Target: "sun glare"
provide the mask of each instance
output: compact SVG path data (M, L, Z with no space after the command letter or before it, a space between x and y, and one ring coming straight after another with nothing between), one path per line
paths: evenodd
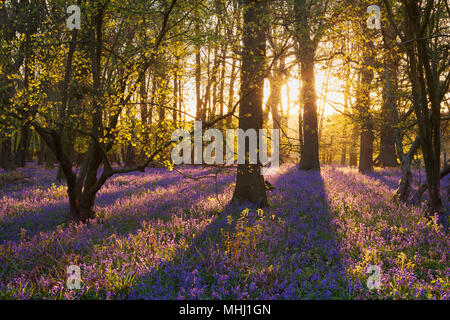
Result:
M324 70L318 69L316 72L316 88L318 112L319 117L323 111L324 116L329 116L338 112L344 104L344 96L342 91L343 83L337 78L329 74ZM281 97L281 109L283 113L293 117L297 117L299 112L300 92L300 83L297 77L291 77L282 88ZM268 80L265 81L264 98L264 107L265 109L270 92L270 84Z
M344 100L342 89L344 85L341 80L319 67L317 67L315 72L318 115L320 117L322 113L326 117L334 114L338 112L337 110L343 110ZM281 99L281 109L285 115L294 118L298 118L300 97L300 83L297 73L295 69L291 72L291 76L286 83L282 86ZM192 120L196 113L195 96L195 84L192 78L186 84L184 92L184 111L190 115L187 120ZM265 110L270 93L270 84L268 79L265 79L263 107ZM238 101L239 87L237 84L234 92L236 96L234 101ZM270 113L268 118L272 119Z

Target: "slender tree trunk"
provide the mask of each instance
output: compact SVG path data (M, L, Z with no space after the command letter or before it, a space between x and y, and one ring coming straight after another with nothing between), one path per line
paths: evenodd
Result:
M207 118L211 116L211 79L210 75L211 71L210 64L210 49L208 46L206 69L206 79L207 79L205 87L205 93L203 99L203 104L202 117L201 115L202 122L206 122Z
M135 166L136 164L136 150L134 146L130 143L128 143L127 146L126 150L125 165L127 167Z
M303 107L301 101L301 92L298 97L299 101L299 120L298 125L299 125L298 129L299 133L299 163L301 163L301 159L303 158L304 142L303 133ZM301 66L300 64L298 65L299 71L299 87L301 87Z
M267 105L268 109L270 109L272 117L273 125L274 129L280 130L281 126L281 117L279 108L281 103L282 76L279 69L275 67L273 74L269 79L270 85L270 94L267 101Z
M30 133L31 135L30 127L27 125L23 125L21 128L20 132L20 136L18 148L16 153L16 157L15 162L17 167L25 167L26 164L28 151L30 143Z
M420 139L416 138L411 147L408 153L404 153L403 142L403 135L398 126L400 122L396 102L396 96L393 84L390 72L386 69L384 70L385 76L385 86L384 88L386 97L385 104L390 110L392 117L393 126L392 127L395 144L401 163L401 169L402 173L398 188L393 196L404 203L408 200L411 190L412 177L411 164L414 156L418 150Z
M412 175L411 166L412 161L415 154L419 146L419 138L417 138L411 147L409 152L405 155L402 151L401 158L401 169L402 173L398 188L395 193L395 197L397 197L400 201L404 202L408 201L409 196L411 192Z
M359 171L364 173L373 171L373 145L374 141L373 122L372 116L371 114L370 89L374 74L370 67L374 65L374 51L373 44L369 43L364 46L363 60L363 64L360 71L361 73L361 79L358 92L356 105L361 122L360 141L360 150Z
M348 140L347 136L348 132L348 124L346 118L345 120L342 135L342 142L341 157L340 164L345 167L347 160L347 150ZM346 77L346 83L344 93L344 113L347 113L350 107L351 102L350 97L350 72L347 72Z
M321 99L321 103L319 106L319 111L318 113L320 117L319 118L318 133L319 147L320 149L320 146L324 124L325 116L325 106L326 102L325 99ZM327 63L327 68L325 78L325 82L322 84L321 97L326 97L328 93L328 86L331 70L331 68L330 63Z
M38 158L38 165L41 166L44 164L45 158L45 143L41 140L43 139L39 139L39 143Z
M228 112L231 112L234 106L234 89L236 74L236 64L237 60L235 56L233 54L232 59L232 63L230 79L229 88L228 106L227 109ZM233 118L231 116L226 118L226 125L228 129L231 129L232 124L232 120Z
M406 158L402 160L401 173L402 171L402 173L398 188L395 194L398 198L400 201L405 202L408 200L411 190L412 175L411 168L411 161L408 161L410 160Z
M140 113L142 128L143 138L144 144L144 148L139 156L141 160L145 159L145 150L147 150L148 146L148 108L147 101L148 103L148 98L147 89L148 91L147 82L148 82L145 75L144 75L141 81L139 90L140 100Z
M198 121L202 120L203 116L203 109L201 95L201 51L200 45L196 45L195 48L195 59L196 63L195 72L195 83L196 105L196 120ZM199 27L197 24L196 30L197 28L197 32L199 32Z
M162 125L166 118L166 96L163 92L159 98L158 109L158 120L160 125ZM163 87L163 91L164 92L165 87L164 89L165 84L160 85Z
M428 188L428 184L426 183L424 184L422 184L415 193L412 198L412 202L414 203L418 203L420 200L423 194L427 189ZM448 175L449 173L450 175L450 166L446 166L440 173L440 179L442 179Z
M1 144L0 159L0 167L4 169L6 171L13 171L15 168L13 160L11 138L9 138L11 137L5 138Z
M174 71L173 88L173 109L172 116L175 126L178 120L178 78L177 71Z
M179 101L179 111L180 117L182 121L186 121L186 114L181 111L183 111L185 112L184 108L183 93L183 84L180 77L178 84L179 95L178 93Z
M341 156L340 163L343 167L344 166L346 165L347 153L347 145L346 141L344 141L342 145ZM345 133L347 131L345 127L344 132ZM343 138L345 139L345 137Z
M210 120L212 120L216 117L217 109L217 100L218 76L220 64L220 60L218 47L217 44L214 50L214 61L211 73L212 73L211 77L212 87L212 100ZM218 31L217 29L216 32Z
M283 118L281 114L281 104L282 88L284 80L284 76L282 72L281 63L274 67L272 74L269 78L270 86L270 94L267 101L267 109L266 113L268 117L268 111L270 110L272 116L272 120L273 124L272 127L276 130L280 130L281 137L283 137L284 128L287 126L283 124ZM286 151L284 148L280 148L280 162L282 163L286 157ZM268 120L267 119L263 119L263 123Z
M349 165L352 166L358 166L358 162L357 145L356 143L352 143L351 145L350 152ZM357 125L355 124L353 129L352 136L352 141L357 141L359 134L359 130Z
M20 134L20 138L17 152L15 161L17 167L25 167L27 159L28 150L30 142L30 138L31 132L30 127L27 123L21 126ZM29 86L30 73L31 47L31 35L30 26L28 26L26 32L25 53L24 76L24 84L25 90L28 90ZM30 116L29 112L25 112L25 116ZM28 110L31 107L27 106Z
M221 72L220 76L219 97L219 116L223 116L224 114L224 98L225 84L226 60L226 56L227 46L225 45L222 50ZM223 127L223 120L220 125L220 127Z

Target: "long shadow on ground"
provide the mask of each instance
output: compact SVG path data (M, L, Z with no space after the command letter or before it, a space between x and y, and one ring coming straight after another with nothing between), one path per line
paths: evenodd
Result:
M319 172L299 172L292 166L288 171L271 181L277 189L271 194L272 208L265 210L262 218L258 217L257 209L247 205L228 205L192 242L188 247L177 251L174 257L154 267L152 271L142 275L128 293L123 293L122 298L139 299L314 299L345 298L349 284L345 268L340 261L340 249L335 234L323 181ZM241 212L250 207L249 215L243 220ZM243 228L235 228L239 221L244 221ZM234 219L231 225L229 215Z
M71 220L69 215L68 200L66 195L61 199L57 200L47 201L40 199L33 199L34 204L32 212L22 209L18 212L13 207L14 214L3 220L0 225L0 244L9 241L17 241L22 231L29 237L33 237L41 232L48 232L55 231L59 225L67 225ZM169 177L163 175L170 172L166 169L147 169L145 173L134 173L117 176L109 180L98 194L96 201L96 211L102 213L105 207L111 207L117 210L120 206L120 201L132 196L155 191L157 189L166 188L177 183L184 183L182 177L176 173ZM27 201L27 193L32 191L32 187L47 189L50 185L50 181L37 181L32 186L24 185L22 191L13 192L11 196L14 202L22 202ZM198 177L203 173L199 172L195 172L190 175L194 178ZM151 178L146 180L139 180L142 176ZM2 191L8 196L6 188ZM37 173L28 172L30 176ZM159 205L157 204L153 207L156 209ZM52 183L57 183L56 178Z
M142 226L153 221L163 225L165 221L172 219L172 215L183 210L193 212L198 210L196 203L212 196L215 192L222 193L228 186L228 182L234 178L230 176L222 176L218 178L218 189L209 188L201 192L194 192L192 186L201 187L203 183L195 182L190 184L188 179L174 173L172 177L153 179L149 184L145 194L132 194L127 201L119 197L115 200L123 200L119 205L111 200L110 193L107 198L99 198L109 206L104 214L103 221L85 225L81 224L59 227L54 230L49 229L45 232L41 229L39 234L28 233L23 237L5 242L4 249L12 253L5 257L0 256L0 282L10 280L17 276L27 279L33 275L34 270L39 270L39 277L50 271L55 277L53 270L54 266L58 268L56 277L64 279L60 274L68 264L74 263L74 258L78 255L87 263L103 256L101 263L110 258L112 262L117 262L121 257L114 252L117 238L126 242L140 232ZM143 185L136 177L133 190L139 190L143 189ZM190 176L197 177L201 175L200 171L196 169L188 171ZM187 203L179 194L184 194L189 196ZM122 181L134 181L127 179L130 177L121 176ZM93 272L92 277L98 277L97 273ZM18 270L13 266L19 266ZM125 185L118 183L121 187Z

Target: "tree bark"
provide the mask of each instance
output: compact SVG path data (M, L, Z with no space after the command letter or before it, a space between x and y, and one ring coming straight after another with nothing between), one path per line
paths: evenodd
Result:
M241 76L241 89L240 87L241 100L239 112L239 128L244 130L253 129L257 130L261 129L263 124L262 113L262 109L264 89L264 78L266 42L266 36L268 24L266 14L267 0L243 0L244 13L242 61ZM238 164L236 186L233 197L233 201L238 202L248 202L253 203L261 207L266 207L268 203L263 175L261 173L261 164L250 164L246 155L246 164ZM246 141L246 154L249 149L248 141Z
M299 119L298 125L299 135L299 165L301 162L302 157L303 159L304 142L303 135L303 107L301 103L300 104L301 98L301 92L299 92L299 97L298 95L299 103ZM299 89L301 86L301 66L302 65L298 64L299 72L298 76L299 84Z
M417 39L416 41L412 41L406 45L406 50L409 60L409 76L412 87L413 103L419 127L419 133L421 144L421 148L424 159L429 194L428 213L433 214L442 210L442 202L440 192L440 149L441 145L440 138L440 101L442 101L439 88L439 74L436 69L436 61L432 62L429 55L430 49L427 45L424 32L430 29L422 26L425 22L429 23L429 19L430 12L426 11L428 17L422 15L418 5L415 1L405 1L405 16L406 34L408 39ZM427 1L427 7L433 4L431 1Z
M270 111L272 116L273 126L274 129L280 130L281 126L281 117L279 107L281 103L281 92L283 81L283 76L278 68L274 68L273 73L269 78L270 86L270 94L267 101L267 106Z
M15 168L13 160L12 149L11 139L12 138L8 137L1 142L0 161L0 167L4 169L6 171L13 171Z
M314 60L316 45L311 38L309 25L307 19L307 8L305 0L295 0L294 4L294 8L296 20L296 32L299 50L298 55L301 67L302 89L301 87L303 107L303 140L304 140L302 157L300 165L300 170L320 170L319 153L318 128L317 109L317 102L315 82Z
M232 64L230 78L229 89L229 93L227 111L231 112L234 106L234 88L236 76L236 66L237 60L235 56L233 54L232 59ZM226 118L226 125L228 129L231 129L232 123L232 116Z
M412 202L414 203L418 203L423 195L423 193L428 189L428 185L429 184L425 183L421 185L415 193L412 198ZM440 178L438 179L442 179L445 177L449 174L450 174L450 165L447 165L440 173Z
M402 173L398 188L395 193L394 197L398 198L400 201L404 202L408 201L409 196L411 191L412 175L411 168L411 164L414 156L419 146L419 138L416 138L408 153L405 154L401 151L401 169ZM402 147L398 150L403 150ZM401 143L400 141L396 144Z
M16 157L15 161L17 167L25 167L27 159L28 150L30 143L30 138L31 132L29 124L23 124L20 131L20 138L19 142L18 149L15 155ZM27 91L29 88L30 72L31 74L30 66L32 54L31 49L31 32L32 25L27 25L26 30L25 39L25 49L24 72L24 87ZM24 112L24 116L29 117L31 112L27 111L28 112ZM30 110L30 106L25 106Z
M175 127L178 120L178 77L176 69L173 74L174 79L173 80L173 104L172 108L173 108L172 116Z
M350 148L350 152L349 165L354 167L358 166L358 162L357 145L356 143L352 143ZM356 123L353 128L352 137L352 141L357 141L359 135L359 131L358 126Z
M195 83L196 105L196 120L199 121L204 120L204 118L203 113L204 115L201 96L201 48L199 44L198 43L195 47ZM200 27L198 23L196 25L196 31L198 37L200 33Z
M384 59L386 72L388 73L390 82L389 86L390 93L390 97L388 97L387 88L387 82L383 89L384 100L382 106L382 123L380 135L380 150L379 159L381 167L396 167L398 164L395 147L394 128L392 109L389 104L392 104L394 108L397 108L398 73L399 57L394 48L393 44L396 40L395 31L392 26L387 26L382 29L385 51L385 55Z
M221 69L220 78L219 95L218 99L219 99L219 115L221 118L224 114L224 101L225 81L226 63L226 59L227 45L225 45L222 50L222 54ZM223 128L223 122L222 122L218 125Z
M359 169L360 172L364 173L373 171L373 145L374 141L373 122L372 116L371 114L370 89L374 74L370 67L374 65L374 50L372 42L364 45L363 62L360 72L361 74L361 79L359 84L359 88L356 101L356 107L361 121L360 140L360 146Z
M23 125L21 128L20 132L20 136L18 148L16 153L16 157L15 162L17 167L25 167L27 160L27 156L30 143L30 133L31 135L30 127L27 125Z

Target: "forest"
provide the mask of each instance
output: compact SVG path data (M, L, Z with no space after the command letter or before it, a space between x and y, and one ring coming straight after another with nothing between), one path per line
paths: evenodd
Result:
M450 300L450 129L450 1L441 0L0 0L0 300L56 299L155 300Z

